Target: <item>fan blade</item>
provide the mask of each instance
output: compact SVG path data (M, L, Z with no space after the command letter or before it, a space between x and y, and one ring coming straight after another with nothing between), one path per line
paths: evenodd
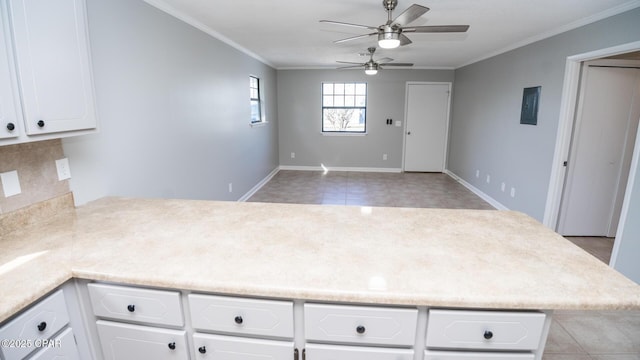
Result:
M401 32L408 32L429 33L440 33L461 32L465 32L469 29L469 25L441 25L439 26L423 26L403 28Z
M407 45L412 43L412 41L407 37L403 34L400 34L399 37L400 42L400 46L402 46Z
M370 26L364 25L354 24L350 23L340 22L328 20L320 20L319 22L323 23L327 23L332 24L346 26L361 28L373 30L377 30L379 28L377 27Z
M402 13L395 18L392 23L397 25L402 26L406 25L414 21L427 12L429 8L419 5L413 4Z
M365 65L364 63L354 62L340 61L336 61L337 63L348 64L355 64L359 66L363 66Z
M391 58L386 57L384 58L379 59L375 62L382 63L388 63L393 61L393 59Z
M369 33L371 34L360 35L347 38L339 40L334 41L335 44L344 42L358 39L374 35L377 35L377 33Z
M384 63L386 64L379 63L379 65L384 66L403 66L407 67L415 65L412 63Z
M336 69L345 69L360 68L363 66L361 65L352 65L354 66L349 66L339 67Z

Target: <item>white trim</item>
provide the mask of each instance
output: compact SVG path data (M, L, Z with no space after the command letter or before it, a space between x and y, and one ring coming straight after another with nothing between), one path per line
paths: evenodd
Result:
M638 173L638 167L640 155L640 125L636 135L636 141L633 154L627 183L619 222L616 234L613 248L609 264L610 266L615 268L621 242L623 235L624 227L628 218L628 213L631 194L633 190L633 184L635 183L635 179Z
M246 48L228 38L204 24L192 17L176 9L162 0L143 0L143 1L172 16L196 28L228 45L261 62L275 69L275 66L267 60L263 58Z
M279 172L280 168L276 166L276 168L250 190L237 200L237 202L245 202L258 191L267 183Z
M487 54L458 66L456 68L461 68L472 64L510 51L559 34L581 27L636 8L640 6L640 0L634 0L587 17L534 36Z
M485 201L498 210L511 210L479 189L464 180L446 168L443 172L461 184Z
M404 115L402 153L402 170L404 171L405 167L406 145L407 128L408 120L407 122L408 110L408 90L410 85L448 85L448 91L446 123L446 129L444 149L443 170L441 171L445 172L448 161L448 151L450 131L451 112L452 100L452 90L453 82L439 82L417 81L407 81L405 85L405 104Z
M280 165L279 169L282 170L307 171L338 171L342 172L346 171L353 172L369 172L392 173L401 173L403 169L397 168L380 168L358 167L337 167L315 166L302 166Z
M562 194L564 185L566 169L563 165L563 162L568 160L568 154L571 140L572 130L578 92L578 87L580 79L581 62L640 50L640 41L616 46L567 57L566 64L564 82L561 99L560 112L556 142L544 214L543 219L543 224L556 231ZM627 187L627 191L632 190Z

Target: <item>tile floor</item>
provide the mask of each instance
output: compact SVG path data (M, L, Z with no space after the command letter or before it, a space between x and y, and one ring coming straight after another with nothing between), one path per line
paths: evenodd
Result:
M334 204L369 206L492 209L494 208L445 174L424 173L384 173L332 172L326 173L310 171L281 171L251 197L248 201L317 204ZM554 316L543 359L548 360L640 360L640 311L555 311ZM603 261L608 263L614 239L586 237L570 237L569 240Z

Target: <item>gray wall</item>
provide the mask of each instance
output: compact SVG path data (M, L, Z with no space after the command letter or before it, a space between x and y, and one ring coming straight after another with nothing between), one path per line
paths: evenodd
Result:
M640 8L576 29L456 70L454 91L448 168L463 179L511 209L522 211L542 221L544 212L556 139L566 58L572 55L640 40ZM519 125L523 87L542 86L537 126ZM510 197L509 190L513 186L516 190L515 198ZM502 192L500 188L502 182L506 183L508 191ZM491 183L486 182L486 174L491 175ZM480 170L480 178L475 178L476 170Z
M402 149L405 102L405 89L407 81L453 82L455 73L449 70L425 70L390 69L380 71L376 76L366 76L363 70L278 70L278 99L280 164L286 166L310 166L317 167L323 164L328 167L367 168L384 168L399 169L402 165ZM321 82L355 82L368 82L367 115L367 136L326 136L321 133ZM390 126L386 125L387 118L403 122L402 127ZM383 161L383 154L388 154L388 160ZM296 155L295 159L290 158L293 151Z
M64 139L64 153L69 157L72 174L71 186L77 203L81 204L106 195L152 197L236 200L249 190L278 166L277 102L275 70L171 16L139 0L88 0L88 13L100 131L97 135ZM248 75L260 76L265 86L266 111L269 124L250 128ZM228 183L233 183L233 193L228 193Z

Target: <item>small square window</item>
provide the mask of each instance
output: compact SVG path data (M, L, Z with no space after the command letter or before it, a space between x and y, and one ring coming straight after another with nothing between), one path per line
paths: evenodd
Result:
M366 133L366 105L367 83L322 83L322 132L327 133Z

